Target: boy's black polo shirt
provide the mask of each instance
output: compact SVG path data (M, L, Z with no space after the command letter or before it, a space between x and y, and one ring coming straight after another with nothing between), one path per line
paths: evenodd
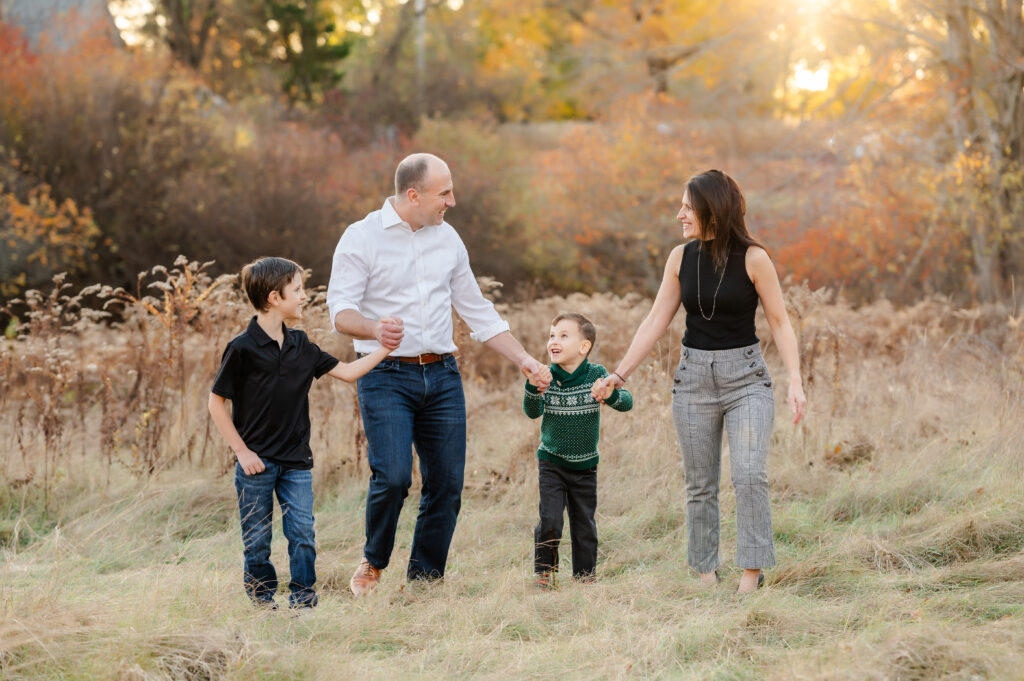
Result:
M335 367L339 361L310 341L303 331L283 327L284 339L281 346L266 334L253 317L245 331L228 343L212 389L213 393L232 401L232 420L246 446L261 457L288 468L310 469L313 464L310 442L310 424L308 412L308 392L314 378L318 378Z

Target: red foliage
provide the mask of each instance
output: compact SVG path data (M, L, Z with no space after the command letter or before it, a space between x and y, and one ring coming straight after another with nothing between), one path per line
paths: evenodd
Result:
M31 61L36 59L36 55L31 51L28 39L19 27L0 21L0 66L7 68L16 61L27 60Z

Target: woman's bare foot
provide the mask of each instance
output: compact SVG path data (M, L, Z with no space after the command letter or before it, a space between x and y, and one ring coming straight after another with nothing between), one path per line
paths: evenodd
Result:
M700 580L704 586L709 587L714 587L718 582L718 574L717 570L712 572L706 573L698 573Z
M745 569L741 577L737 593L749 593L755 591L763 582L763 576L761 570L757 569Z

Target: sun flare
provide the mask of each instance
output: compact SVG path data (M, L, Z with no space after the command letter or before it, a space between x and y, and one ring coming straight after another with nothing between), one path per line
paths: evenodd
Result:
M814 69L809 68L805 59L797 62L790 77L789 82L790 86L795 89L811 92L819 92L828 89L830 70L830 65L826 62Z

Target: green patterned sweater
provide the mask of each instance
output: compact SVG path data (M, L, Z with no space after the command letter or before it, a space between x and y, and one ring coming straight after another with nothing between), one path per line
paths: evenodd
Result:
M522 410L533 420L543 415L541 426L541 443L537 453L539 459L551 461L567 468L580 470L592 468L598 464L599 456L597 445L599 437L600 411L601 404L591 396L591 387L597 381L609 374L602 365L590 363L585 359L571 375L556 364L551 364L552 382L543 395L530 382L526 383ZM629 411L633 405L632 395L627 389L615 389L605 404L621 412Z

